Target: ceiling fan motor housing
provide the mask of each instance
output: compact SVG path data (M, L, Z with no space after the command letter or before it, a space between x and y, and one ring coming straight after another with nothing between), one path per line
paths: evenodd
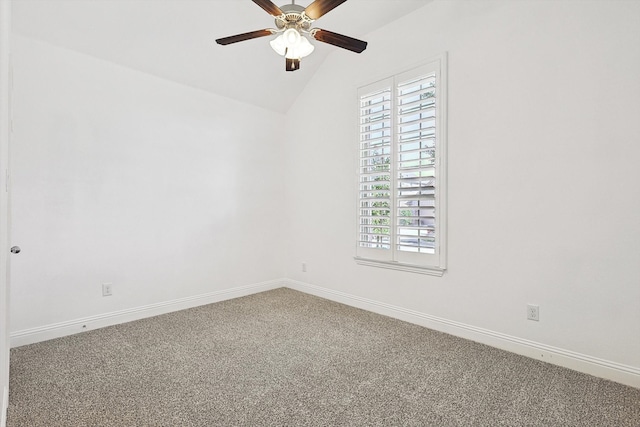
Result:
M301 29L306 31L310 28L312 21L307 17L303 15L305 8L295 4L288 4L280 7L280 8L284 16L284 22L279 16L275 20L275 25L280 30L287 28L294 28L299 30Z

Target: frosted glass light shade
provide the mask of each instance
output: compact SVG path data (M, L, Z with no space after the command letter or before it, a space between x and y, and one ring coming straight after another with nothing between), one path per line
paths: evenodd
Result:
M297 45L289 48L285 56L288 58L301 58L305 57L309 55L314 51L315 47L310 43L306 37L301 36L300 41Z
M280 55L284 57L287 47L284 42L284 39L282 35L278 35L275 39L270 42L271 47Z
M287 47L293 47L299 44L300 42L301 36L299 32L295 29L291 28L289 28L282 35L285 43Z

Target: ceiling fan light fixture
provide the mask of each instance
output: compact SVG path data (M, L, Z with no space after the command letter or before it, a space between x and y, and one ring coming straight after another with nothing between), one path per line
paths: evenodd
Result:
M315 47L311 44L307 38L302 35L295 29L290 28L270 42L271 47L280 55L290 59L298 59L303 58L309 55L314 51Z

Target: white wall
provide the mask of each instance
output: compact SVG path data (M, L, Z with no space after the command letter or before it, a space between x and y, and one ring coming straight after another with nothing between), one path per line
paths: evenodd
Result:
M291 131L286 145L287 209L287 277L300 282L501 334L626 366L640 374L640 166L640 48L640 3L615 1L498 2L438 1L365 37L370 45L361 56L338 50L322 67L286 117ZM354 261L356 226L356 88L430 59L443 52L449 52L449 213L448 270L442 278L356 265ZM540 304L540 322L526 321L526 303ZM301 272L301 262L307 262L308 272Z
M274 208L283 202L283 177L277 165L282 154L278 132L285 116L173 83L104 61L22 37L14 37L15 81L13 159L13 240L21 245L23 252L14 259L12 275L12 332L18 332L76 319L145 306L271 280L282 277L281 211ZM101 297L101 283L113 282L113 297Z

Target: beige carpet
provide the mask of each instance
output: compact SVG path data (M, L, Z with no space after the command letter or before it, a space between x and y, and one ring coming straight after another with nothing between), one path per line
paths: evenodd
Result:
M540 362L441 333L283 288L268 292L17 348L12 350L8 427L65 426L555 426L640 426L640 390Z

